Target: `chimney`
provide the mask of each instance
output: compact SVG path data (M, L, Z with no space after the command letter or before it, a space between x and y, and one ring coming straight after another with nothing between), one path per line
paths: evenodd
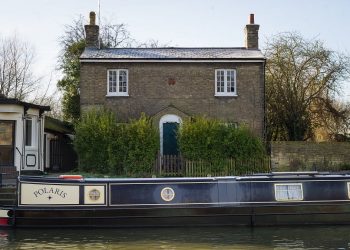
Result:
M255 24L254 23L254 14L250 14L249 19L249 24L246 25L245 30L245 47L248 49L257 49L259 48L258 43L259 38L258 37L259 25Z
M99 26L95 24L96 20L96 16L95 12L90 12L89 18L90 16L90 21L89 25L85 25L86 41L86 47L91 48L99 48Z

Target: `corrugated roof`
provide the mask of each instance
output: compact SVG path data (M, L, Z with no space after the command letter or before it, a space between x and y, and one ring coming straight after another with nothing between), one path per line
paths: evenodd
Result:
M100 60L98 59L133 60L196 60L217 60L221 59L225 60L234 59L265 59L261 51L257 50L242 48L180 48L168 47L166 48L124 48L104 49L86 48L79 59L87 59Z

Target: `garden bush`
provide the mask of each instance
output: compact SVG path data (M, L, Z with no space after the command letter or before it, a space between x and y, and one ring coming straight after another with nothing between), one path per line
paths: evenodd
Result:
M248 128L244 126L236 128L231 126L226 128L225 138L223 138L224 143L225 147L225 155L230 158L241 159L261 158L265 156L265 149L263 144L260 138L254 135Z
M116 133L117 129L116 116L111 112L106 110L92 109L83 114L80 121L76 123L75 129L76 133L74 141L74 146L79 158L79 169L83 171L94 173L109 173L109 162L108 153L110 149L112 141L118 139Z
M209 161L219 159L225 157L224 152L224 147L222 139L224 138L225 126L218 121L213 119L208 119L204 117L197 117L195 118L189 118L184 120L178 131L178 142L180 151L184 157L190 160L205 160Z
M131 120L130 123L124 126L122 138L122 143L125 148L124 168L125 172L129 175L137 175L141 176L146 175L152 173L154 164L159 146L159 136L157 131L152 125L151 120L144 114L137 120Z
M261 158L265 156L264 146L261 140L256 136L246 127L239 127L239 128L221 123L220 121L203 117L198 117L185 120L184 121L178 132L178 137L180 150L183 156L189 160L205 160L210 164L214 163L221 168L226 164L222 164L223 160L230 158L239 159Z
M93 109L84 113L81 119L76 125L76 134L74 144L76 150L79 158L79 170L84 172L104 174L123 175L126 173L130 175L138 175L149 174L152 172L153 166L159 146L159 137L157 131L152 125L150 119L142 114L139 120L133 120L126 124L118 124L116 117L111 111L105 110L99 110Z

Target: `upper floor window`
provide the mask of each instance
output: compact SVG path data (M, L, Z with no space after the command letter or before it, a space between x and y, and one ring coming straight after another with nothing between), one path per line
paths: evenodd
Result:
M215 70L215 96L235 96L237 95L236 84L236 70L234 69L219 69Z
M275 184L275 199L278 201L299 201L303 200L303 193L302 184L300 183L287 183L285 184Z
M128 96L128 70L124 69L111 69L113 70L108 70L108 78L107 95L112 96Z

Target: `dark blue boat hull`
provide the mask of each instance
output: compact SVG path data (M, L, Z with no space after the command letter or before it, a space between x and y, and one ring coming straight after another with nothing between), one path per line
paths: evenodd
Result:
M200 178L138 179L97 179L67 180L27 177L20 179L18 206L9 209L9 224L19 227L162 227L195 226L259 226L282 225L327 224L350 224L350 210L349 189L350 177L346 175L327 175L313 176L307 175L295 176L287 176ZM280 201L276 195L276 185L284 185L285 182L300 186L301 200Z

